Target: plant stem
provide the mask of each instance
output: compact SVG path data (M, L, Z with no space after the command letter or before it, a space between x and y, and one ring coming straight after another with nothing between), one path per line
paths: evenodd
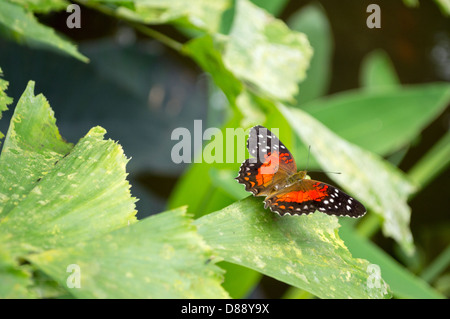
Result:
M419 185L420 189L422 189L438 175L442 171L447 167L450 162L450 132L448 132L436 143L435 143L431 150L426 153L410 170L408 174L411 179Z
M372 236L378 232L381 227L382 222L380 216L371 212L357 225L356 230L356 232L360 235L367 238L371 238Z
M421 275L422 279L423 279L428 282L432 281L447 268L450 263L450 244L427 268L422 271Z
M167 36L139 22L134 21L127 17L117 12L116 8L114 7L84 0L77 0L75 1L83 5L94 9L104 14L109 15L122 20L126 22L138 31L142 33L159 41L169 47L179 52L182 50L183 44L178 42Z
M128 22L130 26L131 26L143 34L153 38L157 40L176 51L181 52L183 46L184 45L163 34L157 31L142 24L134 22Z

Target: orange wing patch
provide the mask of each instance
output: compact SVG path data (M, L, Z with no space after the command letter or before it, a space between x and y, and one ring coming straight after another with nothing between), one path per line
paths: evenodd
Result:
M275 199L274 205L277 205L277 202L289 202L302 203L308 201L320 201L328 196L326 189L329 188L325 185L323 188L319 189L315 189L304 191L300 190L298 191L294 191L284 194L281 196L277 196L276 201Z

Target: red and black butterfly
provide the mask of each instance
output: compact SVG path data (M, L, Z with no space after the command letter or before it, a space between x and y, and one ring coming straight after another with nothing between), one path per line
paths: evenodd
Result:
M307 171L297 171L297 166L293 157L289 150L282 144L280 140L265 127L259 125L251 128L247 144L247 148L253 157L244 161L239 170L238 182L245 185L245 190L252 192L254 196L265 196L265 208L269 207L272 211L282 215L286 214L297 215L313 213L317 210L329 215L346 216L357 218L363 216L366 212L365 207L358 201L335 187L325 183L306 178Z

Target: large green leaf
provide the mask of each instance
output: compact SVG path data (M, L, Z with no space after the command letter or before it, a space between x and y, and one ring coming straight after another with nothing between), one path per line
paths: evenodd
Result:
M174 298L221 298L229 296L221 286L222 272L215 264L213 253L198 234L190 219L186 217L185 209L179 209L147 219L136 224L134 205L135 199L131 197L125 171L127 161L119 144L103 139L106 130L96 126L74 146L64 141L59 134L52 111L43 95L34 96L34 83L30 82L15 110L0 159L2 214L0 222L0 277L2 284L0 296L8 298L21 297L36 297L36 293L46 296L58 296L61 292L61 287L76 297L95 298L129 298L133 297ZM71 266L82 271L80 276L82 288L69 288ZM52 284L40 284L36 268L45 272L44 280L54 278L60 285L59 289ZM18 260L28 260L32 265L19 266Z
M148 23L169 23L182 24L200 29L212 35L215 42L220 42L221 46L218 50L223 56L223 62L227 69L253 89L260 91L265 95L283 100L292 100L298 89L297 83L304 79L312 54L312 50L306 37L303 33L293 31L288 28L283 21L276 19L265 11L247 0L229 1L231 0L212 1L197 0L191 2L187 7L183 1L162 2L155 0L142 1L136 0L125 6L123 1L113 0L105 0L106 3L113 3L115 7L98 7L98 3L90 1L86 4L103 9L111 14L120 16L126 19ZM200 61L218 63L216 57L204 56L204 50L200 50L199 57L195 57L196 51L184 48L195 60ZM200 44L194 40L195 45Z
M0 28L4 28L10 32L14 37L20 41L24 41L35 42L63 52L72 56L82 61L86 62L89 60L77 50L76 46L56 34L54 30L38 22L34 15L18 5L7 1L0 1Z
M30 82L18 103L9 128L0 158L0 192L0 218L4 218L25 196L35 186L37 181L54 168L55 162L59 160L72 149L73 145L64 141L60 135L55 123L54 113L43 95L34 96L34 82Z
M344 92L305 104L303 109L309 113L341 137L355 144L380 155L391 153L408 144L432 121L445 109L450 101L450 85L446 83L432 83L420 85L408 86L397 89L383 90L362 90Z
M134 198L131 198L125 170L127 161L120 146L111 140L102 140L106 131L98 126L94 128L72 148L71 144L64 142L58 133L52 111L42 95L35 97L33 93L34 83L31 82L18 103L9 128L0 160L1 181L0 188L1 213L0 228L0 237L11 249L19 251L40 250L68 245L99 236L135 221Z
M27 257L30 261L49 275L57 280L62 286L66 287L66 282L69 275L66 270L68 265L78 265L80 272L80 288L66 288L75 296L81 298L227 298L227 294L220 285L222 272L215 264L213 253L198 234L190 219L186 217L185 207L150 217L128 227L120 229L94 241L81 243L74 247L53 250Z
M299 136L304 142L312 145L311 152L326 172L339 172L343 174L329 174L329 177L336 181L351 194L362 202L370 209L383 217L383 231L385 235L394 238L406 252L411 253L414 249L412 236L409 226L411 212L406 202L409 196L416 188L411 181L398 169L374 154L358 147L342 139L318 121L302 110L286 107L280 104L279 106L283 113Z
M280 20L274 18L263 10L246 0L238 0L236 6L236 12L231 30L224 47L223 60L228 69L232 71L240 80L247 82L254 86L265 95L282 100L292 100L298 89L297 82L304 79L312 54L312 50L307 38L303 33L292 31Z
M287 216L281 217L263 208L262 198L249 197L214 213L202 217L195 221L199 232L205 240L214 250L216 254L227 261L250 268L277 279L308 291L321 298L382 298L389 297L388 289L382 278L380 273L374 274L371 269L375 267L365 260L353 258L338 235L337 230L339 226L337 218L320 213L303 216Z
M222 208L227 205L231 204L235 199L226 192L218 188L213 184L215 171L214 167L222 167L228 165L215 163L211 164L203 163L192 163L185 173L179 180L171 194L168 205L169 208L174 208L183 205L188 205L188 211L198 218L199 217ZM256 285L260 278L261 274L253 270L225 262L221 262L220 265L226 271L223 285L232 298L242 298L247 296L250 290ZM226 128L234 129L237 125L237 119L236 118L225 125L225 127L222 131L225 137ZM245 148L245 139L234 145L234 155L238 147ZM236 174L240 163L236 163L230 165L234 167L232 171ZM229 181L239 188L239 185L232 176Z

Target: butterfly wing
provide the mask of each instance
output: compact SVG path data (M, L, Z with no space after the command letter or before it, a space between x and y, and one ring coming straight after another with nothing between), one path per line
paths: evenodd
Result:
M317 210L329 215L342 216L347 216L357 218L363 216L366 212L365 207L358 201L347 194L331 185L317 181L308 179L302 179L296 183L281 190L267 197L265 201L265 208L270 207L271 210L282 215L286 214L297 215L314 213Z
M256 196L268 195L277 183L285 179L289 176L297 172L297 167L293 156L280 140L270 130L259 125L254 127L250 130L249 137L247 141L247 148L249 152L253 157L244 161L241 165L237 179L239 183L244 184L246 191L250 191Z

